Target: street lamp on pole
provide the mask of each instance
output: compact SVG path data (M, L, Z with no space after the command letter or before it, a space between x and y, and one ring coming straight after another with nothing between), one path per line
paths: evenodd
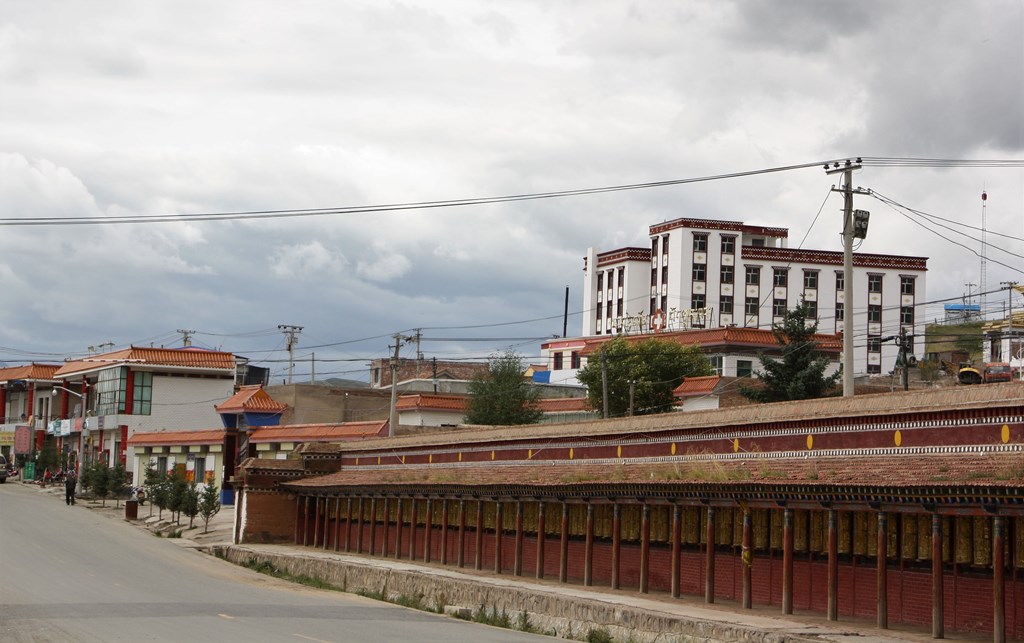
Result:
M51 396L56 397L59 390L66 392L79 398L81 402L79 415L81 420L80 442L78 454L76 461L76 475L77 479L76 486L76 492L82 492L81 472L82 462L85 450L87 433L87 427L85 415L86 397L84 393L79 393L65 387L59 385L55 385L51 390Z

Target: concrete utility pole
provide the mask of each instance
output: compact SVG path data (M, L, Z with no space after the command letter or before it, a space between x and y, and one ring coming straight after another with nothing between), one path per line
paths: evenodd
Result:
M844 251L843 328L843 397L854 397L853 312L853 243L854 236L853 213L853 198L852 177L854 169L861 169L861 161L859 157L855 162L847 160L841 165L837 162L831 167L826 164L825 169L827 175L843 173L843 184L840 190L844 196L844 213L843 242Z
M389 421L389 437L393 437L398 426L397 405L397 384L400 348L404 342L416 341L418 347L421 335L418 331L414 336L404 336L400 334L396 334L393 336L395 343L393 347L394 353L390 366L391 372L391 395Z
M293 380L294 360L294 348L297 343L297 335L303 330L303 326L285 325L278 325L278 329L282 331L287 337L287 348L289 355L289 365L287 382L290 386Z
M182 334L183 344L184 347L192 347L191 338L196 332L195 330L191 330L177 329L176 332Z

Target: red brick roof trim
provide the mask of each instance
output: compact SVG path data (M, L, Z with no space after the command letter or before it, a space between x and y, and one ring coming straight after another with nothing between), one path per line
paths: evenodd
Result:
M249 438L250 442L255 443L288 442L323 442L356 440L387 435L388 420L376 421L341 423L337 424L304 424L277 426L258 427L250 429Z
M675 220L650 226L649 231L651 237L677 228L687 228L709 230L720 230L740 232L745 234L784 238L788 238L788 229L784 228L747 225L742 222L719 220L687 218L680 218Z
M597 266L605 266L626 261L643 261L650 262L652 257L650 248L628 247L597 254L596 259Z
M199 445L219 444L224 442L226 431L222 429L220 430L137 432L129 438L128 445L133 447L154 446Z
M843 266L843 253L838 251L812 250L764 247L742 246L741 253L742 260L752 259L792 263L819 264ZM855 253L853 257L853 266L858 267L927 271L927 257Z

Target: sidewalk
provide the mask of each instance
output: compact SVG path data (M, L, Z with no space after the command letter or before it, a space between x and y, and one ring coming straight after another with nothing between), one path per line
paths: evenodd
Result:
M582 586L463 568L328 551L290 545L231 545L234 507L225 506L210 521L208 533L204 534L201 520L190 530L186 518L181 526L168 523L169 512L165 511L163 521L157 520L158 510L147 503L139 508L137 521L125 521L137 527L166 535L171 530L182 530L179 537L169 538L174 544L211 553L219 549L219 554L237 562L258 558L271 561L278 567L312 575L319 571L326 580L341 573L348 592L380 590L380 584L363 589L358 583L365 578L370 585L382 581L386 588L409 587L426 594L431 586L445 588L450 600L459 596L458 587L470 592L474 600L460 607L473 609L480 605L496 605L501 601L527 605L532 616L534 607L548 604L575 615L605 613L611 619L593 618L595 623L615 625L643 621L650 625L660 622L690 622L708 632L704 640L721 640L712 633L733 630L739 640L780 641L818 641L876 643L888 641L918 642L933 641L930 628L895 623L890 630L877 630L873 619L844 617L832 622L816 614L805 613L783 616L778 606L758 606L744 610L734 601L721 600L715 605L706 605L701 597L688 595L674 600L666 593L640 594L634 591ZM105 508L99 500L83 498L76 505L117 520L126 520L123 500L118 507L108 498ZM991 641L993 636L946 632L947 641ZM38 488L26 484L26 488L63 502L63 487ZM514 620L520 610L508 610ZM528 597L515 603L515 596Z

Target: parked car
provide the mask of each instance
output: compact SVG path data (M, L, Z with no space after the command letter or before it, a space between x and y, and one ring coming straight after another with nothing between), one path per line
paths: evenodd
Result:
M5 483L8 476L8 464L4 456L0 454L0 483Z

